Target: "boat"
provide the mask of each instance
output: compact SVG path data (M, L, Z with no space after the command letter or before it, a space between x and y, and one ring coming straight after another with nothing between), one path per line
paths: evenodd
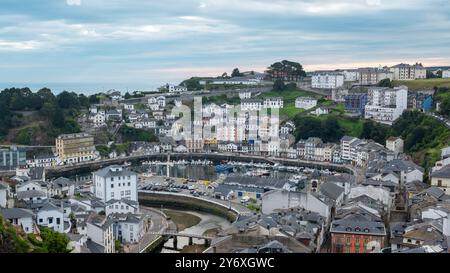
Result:
M228 164L219 164L221 165L217 165L215 166L215 170L217 173L232 172L233 172L233 166Z

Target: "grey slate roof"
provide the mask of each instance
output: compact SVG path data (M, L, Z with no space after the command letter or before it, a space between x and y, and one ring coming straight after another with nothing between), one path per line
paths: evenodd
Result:
M34 215L32 211L27 209L17 208L8 208L6 209L0 209L0 214L6 219L11 219L26 218L30 218Z
M46 194L44 192L36 190L28 190L30 191L26 191L18 192L17 194L17 198L20 199L25 199L39 197L46 197Z
M448 166L446 166L439 170L432 173L431 176L431 177L446 178L450 178L450 165Z
M330 198L333 200L336 200L343 194L344 190L345 189L333 183L325 183L321 185L320 190L321 193Z
M136 173L135 173L123 168L123 167L116 165L112 165L114 166L109 166L105 168L99 170L93 173L95 175L103 177L108 177L125 176L136 175ZM112 168L120 168L121 170L116 171L112 171Z
M381 222L364 220L360 218L355 215L350 215L345 218L338 220L334 220L331 225L330 230L331 233L342 233L363 234L367 234L383 236L386 235L385 225Z

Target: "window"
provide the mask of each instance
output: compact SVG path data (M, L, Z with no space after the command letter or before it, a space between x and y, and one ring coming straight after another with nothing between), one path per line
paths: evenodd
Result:
M114 184L111 184L111 188L114 188Z
M111 177L111 182L114 181L114 177Z
M115 209L118 209L118 205L115 205Z
M346 239L346 244L349 245L350 243L350 239L352 238L348 237Z
M43 219L41 217L39 220L39 223L42 223L43 221Z
M128 186L131 186L131 184L132 183L128 182Z
M56 224L59 225L61 221L60 222L60 218L56 218Z
M121 196L124 196L124 191L121 191Z
M442 187L442 180L438 180L438 187Z

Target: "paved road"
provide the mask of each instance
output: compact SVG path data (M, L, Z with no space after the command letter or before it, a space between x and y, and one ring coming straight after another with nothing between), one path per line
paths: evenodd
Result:
M138 244L124 246L125 253L139 253L149 246L150 243L154 241L160 237L158 234L162 233L169 228L169 223L166 219L162 213L155 209L144 207L140 208L141 213L148 215L150 217L151 221L150 227Z

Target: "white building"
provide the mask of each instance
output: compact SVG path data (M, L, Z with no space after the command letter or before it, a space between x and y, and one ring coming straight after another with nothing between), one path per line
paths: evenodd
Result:
M340 87L342 87L344 83L344 76L340 74L330 74L326 73L328 74L316 74L312 76L312 87L314 88L327 89L332 89Z
M105 203L113 199L127 199L137 201L137 174L125 169L121 166L114 165L102 169L93 173L93 177L94 193L97 198L101 199Z
M391 89L392 88L386 88L374 87L369 89L368 96L368 101L365 107L365 119L372 119L378 122L387 124L391 125L396 119L398 119L407 108L407 101L408 89L405 85Z
M112 214L112 221L114 222L113 229L114 238L124 243L134 243L139 242L144 235L146 231L146 218L142 215L138 215L129 213L127 214Z
M325 115L329 114L329 110L328 108L324 108L320 107L315 110L310 113L317 116L324 115Z
M186 87L182 86L167 85L167 88L170 93L178 92L182 93L180 92L186 92L189 90Z
M62 209L53 204L49 202L42 207L38 210L37 215L37 222L39 226L44 226L54 230L60 233L64 233L65 231L70 229L70 225L68 225L65 229L64 224L64 214Z
M296 108L308 110L313 108L316 107L317 103L317 99L312 98L308 97L297 97L295 101L295 106Z
M251 92L249 91L240 91L239 93L239 97L241 100L244 99L250 99L251 97Z
M344 77L344 81L357 81L358 79L358 71L356 70L345 70L343 71L342 72L342 73Z
M14 226L18 226L22 228L24 232L28 234L33 233L34 229L34 224L33 219L34 215L32 211L30 210L18 208L10 208L6 209L0 209L0 214L4 219L8 221Z
M443 71L442 72L442 78L450 78L450 70L445 70Z
M139 212L139 205L137 201L130 200L126 199L118 200L112 199L107 202L105 208L105 212L107 216L111 214L116 214L114 213L123 214L127 214L129 213L134 214L138 214Z
M283 98L279 97L269 97L264 100L263 105L264 108L279 108L277 109L283 108Z
M52 167L58 165L59 163L58 157L54 155L40 155L42 156L37 156L32 159L27 159L27 165L29 168L34 167Z
M89 116L89 120L94 124L94 127L101 127L106 126L106 113L104 110L100 110L93 113L92 112Z
M8 187L2 184L0 184L0 207L6 208L7 206L9 194L9 190Z
M241 110L246 111L258 111L262 109L263 103L260 99L247 99L241 101Z
M86 243L88 248L91 252L98 253L115 253L115 245L113 231L113 223L109 218L98 215L93 214L88 217L86 228L88 240Z
M386 147L388 150L400 153L404 152L403 151L404 146L404 142L401 138L397 137L389 137L386 141Z

